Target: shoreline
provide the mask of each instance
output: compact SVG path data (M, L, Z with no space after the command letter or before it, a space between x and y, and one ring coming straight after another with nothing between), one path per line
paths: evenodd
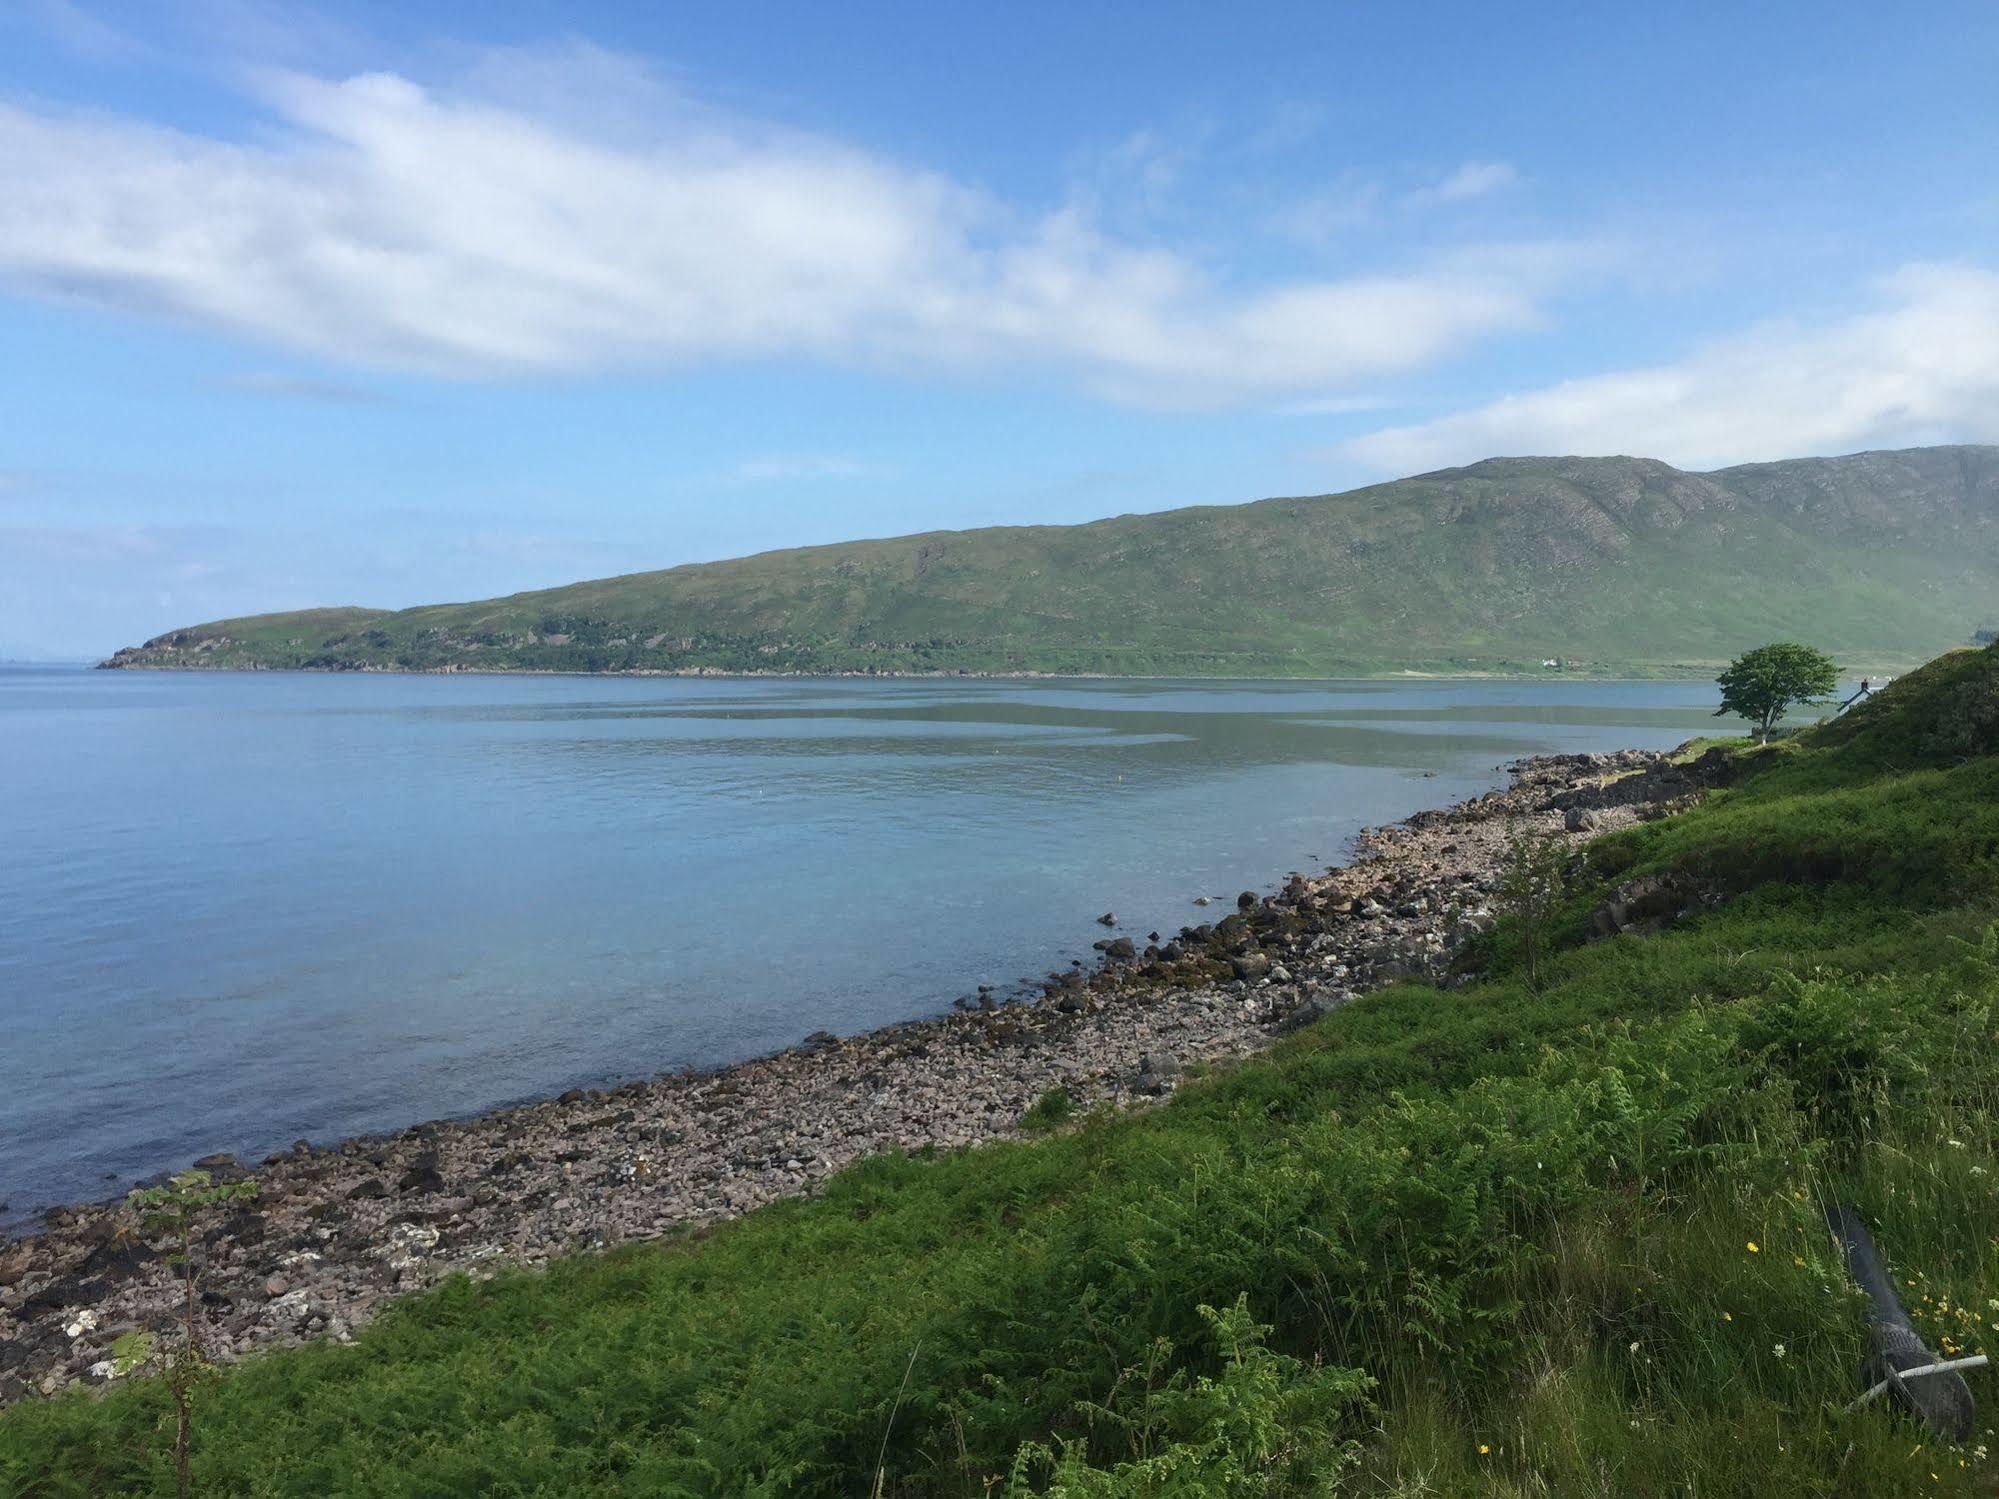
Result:
M1369 990L1404 977L1443 982L1455 954L1493 923L1491 902L1510 834L1531 827L1578 842L1670 809L1700 791L1702 773L1655 752L1623 751L1605 755L1546 755L1512 763L1508 785L1356 836L1351 862L1292 880L1276 894L1197 904L1191 925L1172 937L1107 929L1096 968L1060 970L1018 998L986 991L970 1006L844 1038L819 1031L795 1048L702 1072L685 1071L317 1147L302 1142L253 1166L222 1155L195 1162L221 1181L255 1177L258 1194L215 1224L202 1272L209 1351L220 1358L323 1337L345 1340L383 1304L456 1272L489 1275L496 1264L536 1266L567 1252L661 1239L804 1193L852 1162L890 1150L959 1149L1022 1136L1020 1118L1044 1093L1061 1088L1077 1108L1143 1106L1169 1094L1189 1068L1243 1058ZM0 1240L0 1404L112 1378L109 1348L125 1332L171 1325L179 1299L161 1244L132 1235L120 1200L48 1209L41 1233Z
M1173 674L946 669L927 671L853 669L841 671L737 670L710 667L581 669L452 665L425 667L384 666L368 663L350 666L285 666L117 661L116 657L73 663L87 670L192 674L552 677L717 680L873 681L877 680L1113 681L1310 683L1425 681L1541 681L1638 682L1707 680L1723 662L1671 663L1646 669L1627 663L1596 669L1583 667L1504 670L1443 670L1420 667L1393 667L1374 672L1342 675Z

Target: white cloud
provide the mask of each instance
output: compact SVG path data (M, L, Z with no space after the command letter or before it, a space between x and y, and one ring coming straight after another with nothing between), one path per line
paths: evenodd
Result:
M1239 289L1180 254L1108 235L1080 208L1026 216L947 179L834 141L722 115L656 89L650 113L626 106L644 92L625 76L613 130L533 102L562 94L545 72L504 94L446 94L382 73L332 82L291 72L265 74L261 88L275 122L243 144L117 119L0 108L0 280L40 293L171 319L341 361L458 377L505 376L792 357L922 372L1056 367L1109 396L1161 404L1203 403L1329 386L1433 362L1479 339L1531 325L1559 283L1512 256L1467 254L1371 275ZM616 58L584 50L575 59L601 79Z
M893 472L887 467L847 457L832 455L772 455L745 460L735 468L734 477L740 481L754 483L805 480L845 480L886 477Z
M1467 161L1436 183L1408 194L1406 201L1416 206L1457 203L1488 196L1519 181L1519 172L1512 164L1502 161Z
M1499 453L1640 454L1695 468L1865 447L1954 440L1999 440L1999 273L1969 265L1914 264L1882 280L1870 310L1822 325L1769 324L1699 348L1678 362L1563 382L1429 422L1380 430L1343 443L1334 451L1382 471L1404 473L1463 463Z

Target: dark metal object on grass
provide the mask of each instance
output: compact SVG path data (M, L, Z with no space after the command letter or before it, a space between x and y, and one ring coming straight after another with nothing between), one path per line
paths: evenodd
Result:
M1902 1305L1872 1237L1851 1208L1835 1205L1826 1210L1830 1228L1840 1243L1850 1276L1870 1300L1867 1331L1869 1351L1862 1372L1862 1384L1870 1387L1885 1379L1895 1402L1923 1422L1934 1435L1954 1443L1968 1439L1974 1427L1975 1409L1970 1389L1960 1372L1948 1370L1901 1377L1945 1361L1922 1342Z

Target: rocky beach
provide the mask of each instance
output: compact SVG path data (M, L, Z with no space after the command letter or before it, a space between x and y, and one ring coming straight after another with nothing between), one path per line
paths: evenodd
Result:
M1489 925L1511 838L1532 831L1578 842L1684 804L1715 779L1721 762L1634 752L1541 757L1512 764L1507 787L1358 836L1350 863L1319 873L1295 872L1276 894L1200 896L1180 933L1125 933L1107 911L1097 966L1054 973L1035 992L968 996L950 1013L846 1038L819 1033L787 1051L708 1073L682 1073L326 1147L304 1142L255 1164L221 1155L195 1163L220 1183L254 1178L256 1193L207 1226L198 1255L207 1351L219 1358L316 1338L346 1339L385 1303L455 1273L489 1274L500 1265L533 1266L565 1253L663 1237L805 1192L857 1159L891 1150L953 1150L1020 1135L1022 1115L1056 1089L1077 1109L1142 1106L1169 1094L1189 1069L1247 1055L1365 991L1399 978L1453 983L1461 954ZM0 1405L114 1377L110 1348L125 1332L174 1326L180 1295L164 1242L148 1239L124 1202L52 1209L37 1233L0 1244ZM1687 890L1633 887L1596 914L1602 933L1657 925L1695 897Z

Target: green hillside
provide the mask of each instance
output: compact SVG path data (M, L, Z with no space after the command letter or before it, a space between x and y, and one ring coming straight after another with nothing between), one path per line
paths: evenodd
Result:
M1337 1010L1265 1057L1188 1086L1151 1113L1096 1116L1040 1142L869 1162L794 1200L682 1242L565 1259L545 1273L458 1280L396 1309L356 1339L249 1359L200 1397L195 1453L200 1493L313 1495L564 1494L1324 1499L1328 1496L1798 1496L1991 1494L1999 1375L1972 1373L1980 1419L1962 1447L1927 1437L1883 1403L1849 1412L1863 1358L1863 1312L1823 1224L1826 1204L1851 1204L1875 1230L1926 1341L1952 1355L1999 1343L1999 944L1999 648L1946 655L1825 727L1743 757L1741 781L1688 812L1597 841L1550 930L1554 951L1530 985L1511 925L1473 955L1464 987L1394 986ZM172 1493L167 1397L155 1381L0 1412L0 1492L33 1496ZM1652 872L1700 884L1705 902L1659 935L1585 940L1590 908L1621 881Z
M1854 667L1890 668L1923 660L1989 624L1999 583L1999 447L1940 447L1753 465L1700 475L1633 458L1501 458L1336 495L1173 510L1062 527L1003 527L808 548L601 580L494 600L393 611L319 610L221 621L169 632L106 663L125 667L986 672L1311 676L1395 670L1515 670L1555 657L1584 670L1665 670L1714 664L1758 639L1809 638Z

